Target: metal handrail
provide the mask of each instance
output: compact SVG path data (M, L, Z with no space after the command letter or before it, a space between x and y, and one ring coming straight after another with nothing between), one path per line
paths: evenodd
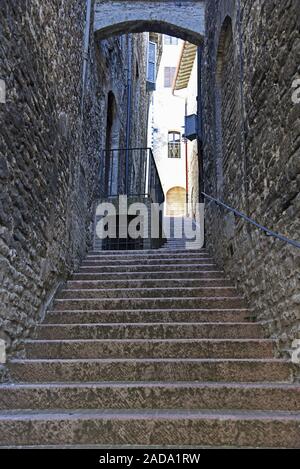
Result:
M154 188L159 192L159 202L162 203L165 201L164 191L162 185L157 166L152 149L150 148L146 149L149 151L151 161L153 165L156 175L157 178L156 181L158 183L158 187ZM149 162L149 169L150 167L150 160Z
M297 248L300 248L300 242L295 241L288 238L265 227L254 220L243 213L231 207L218 199L215 198L209 195L204 192L201 193L204 197L220 206L233 213L237 216L241 218L260 229L260 230L264 232L270 236L280 240L284 242Z
M154 156L151 148L145 147L135 147L131 148L115 148L107 150L103 150L103 162L107 157L104 155L110 154L109 160L111 163L108 167L104 182L106 187L102 196L109 198L113 198L119 195L127 195L131 197L151 198L151 202L160 204L164 202L164 193ZM125 185L124 180L120 179L122 175L119 168L119 162L124 160L125 154L129 171L126 172ZM131 173L131 168L135 160L137 165L136 172ZM114 184L112 184L114 172L117 168ZM102 165L102 170L106 171Z

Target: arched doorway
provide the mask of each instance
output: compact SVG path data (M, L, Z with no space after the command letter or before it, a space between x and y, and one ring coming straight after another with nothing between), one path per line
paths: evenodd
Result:
M238 193L244 178L243 169L243 162L241 152L241 129L239 124L242 120L241 111L241 105L239 101L240 92L239 85L234 78L237 68L233 26L231 17L227 16L224 21L221 28L217 53L216 74L215 91L215 143L216 165L216 181L217 183L216 192L219 198L231 201L233 193ZM230 169L234 167L234 172ZM229 119L230 125L227 124Z
M105 145L105 177L104 186L106 195L114 195L118 192L119 170L119 153L117 149L119 148L120 123L118 118L116 101L113 91L108 92L107 107L106 138Z
M166 199L166 215L172 217L182 217L186 215L186 191L184 188L180 187L173 187L167 192Z

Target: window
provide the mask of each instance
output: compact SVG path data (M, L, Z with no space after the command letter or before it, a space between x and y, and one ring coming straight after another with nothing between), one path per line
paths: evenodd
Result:
M164 70L164 87L166 88L170 88L172 87L176 71L176 67L165 67Z
M147 91L154 91L155 89L156 77L156 70L157 52L157 48L156 43L150 42L149 41L148 48L148 53L147 74Z
M168 133L168 158L175 158L177 159L181 158L181 136L180 132L176 132L172 131Z
M164 44L167 45L178 45L178 38L166 35L164 37Z

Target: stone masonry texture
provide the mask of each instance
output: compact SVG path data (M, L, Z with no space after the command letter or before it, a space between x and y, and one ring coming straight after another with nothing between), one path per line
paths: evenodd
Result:
M5 339L9 352L17 351L21 339L31 335L33 328L43 315L47 305L57 288L79 264L92 242L93 224L95 204L101 194L100 169L103 165L102 150L105 146L108 92L114 92L120 124L120 144L125 137L127 72L126 37L118 37L95 43L92 25L85 94L82 101L83 44L85 23L85 2L69 0L25 0L1 0L0 15L0 78L6 81L7 103L0 105L0 184L0 338ZM146 41L145 35L139 34L132 40L133 68L140 62L139 74L132 70L134 91L139 94L143 105L133 118L136 140L144 145L147 113L143 107L147 105L145 86Z
M299 241L300 227L299 213L300 209L300 105L292 103L292 83L299 75L300 51L300 23L298 2L286 0L276 1L255 1L207 0L204 72L204 104L205 191L211 195L218 196L231 206L245 212L266 227ZM212 204L208 204L206 212L207 242L231 278L235 280L259 319L265 322L269 335L278 338L282 352L289 350L293 339L299 338L300 306L299 288L300 250L271 238ZM219 153L218 144L221 135L223 180L217 170ZM216 104L217 86L221 86L221 98Z
M95 25L98 37L102 38L112 34L118 34L124 27L132 32L149 31L153 31L176 36L180 36L185 40L202 42L205 28L205 1L197 0L187 0L181 1L173 0L156 0L152 1L144 0L99 0L96 2Z

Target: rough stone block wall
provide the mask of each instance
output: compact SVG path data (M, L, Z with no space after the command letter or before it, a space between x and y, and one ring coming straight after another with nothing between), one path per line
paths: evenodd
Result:
M115 93L120 121L120 142L124 141L126 118L126 46L121 38L112 38L102 43L94 43L94 36L92 27L85 94L82 102L83 41L85 24L85 2L69 0L25 0L1 0L0 17L0 78L6 81L7 95L6 104L0 104L0 281L0 337L6 340L9 352L15 352L19 347L20 341L30 334L44 312L48 302L58 286L78 265L92 241L95 204L101 194L101 180L99 168L103 167L102 155L106 134L107 98L110 89ZM138 50L141 38L134 40L134 48ZM140 121L141 130L144 124Z
M40 309L49 294L73 267L79 253L84 254L86 243L85 236L81 229L84 222L78 215L80 202L75 197L75 187L84 169L80 167L82 149L80 144L81 124L80 112L82 49L84 14L79 2L44 1L46 2L5 0L1 2L0 17L1 30L0 65L0 74L7 87L7 103L0 106L1 130L0 134L1 174L0 244L1 248L1 299L0 326L1 334L13 347L26 335L39 317ZM87 195L82 187L82 203L86 203Z
M223 139L223 155L229 148L224 141L224 125L228 127L241 140L241 152L240 156L230 147L228 169L224 175L224 201L236 208L241 209L261 224L288 237L299 241L300 227L300 165L300 105L292 102L292 83L295 78L299 78L300 48L299 27L300 23L298 2L286 0L277 1L247 0L236 1L228 0L208 0L206 16L207 35L205 46L204 82L205 90L204 105L205 191L216 196L218 187L217 150L218 120L216 114L216 82L218 58L218 47L223 24L227 17L231 17L233 34L233 59L231 79L240 86L240 106L237 111L223 107L222 113ZM235 280L259 318L265 322L269 335L278 338L281 350L290 350L292 340L299 337L300 309L299 285L300 250L271 238L212 204L207 204L206 215L207 239L227 273ZM223 82L227 103L233 99L234 87L229 89ZM236 169L242 159L242 173L238 179L240 183L236 184ZM231 124L238 114L239 123L235 132Z
M148 33L130 35L130 41L126 35L118 37L117 40L113 38L96 42L100 45L98 53L98 60L100 64L100 72L101 90L102 116L101 129L105 129L108 109L107 108L107 101L108 93L112 91L115 101L116 111L115 116L119 123L118 134L118 138L113 140L111 147L113 149L126 149L126 126L128 98L127 91L127 84L128 78L127 69L131 64L131 92L130 115L130 134L129 147L134 148L145 148L147 145L147 125L148 115L149 95L146 91L146 74L148 43ZM121 151L118 155L119 159L118 177L119 181L119 193L125 193L125 151ZM105 165L101 165L101 197L104 198L108 195L103 191L104 183ZM102 131L100 138L100 147L106 149L106 132ZM129 49L131 52L131 59L129 62L128 57ZM92 82L95 82L94 76ZM135 157L138 158L138 152Z

